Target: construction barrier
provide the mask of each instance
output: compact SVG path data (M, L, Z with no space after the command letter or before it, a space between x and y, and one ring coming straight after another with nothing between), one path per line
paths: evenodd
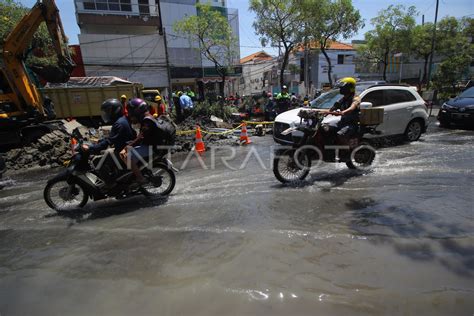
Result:
M260 121L262 122L254 121L242 121L248 125L269 125L274 124L274 121Z
M221 132L214 132L208 131L201 129L201 133L203 134L212 135L222 135L232 133L241 128L244 123L247 125L270 125L275 123L272 121L264 121L260 122L254 121L243 121L243 123L234 128ZM179 131L178 132L177 130L176 135L180 136L185 135L191 135L196 133L196 129L191 130Z

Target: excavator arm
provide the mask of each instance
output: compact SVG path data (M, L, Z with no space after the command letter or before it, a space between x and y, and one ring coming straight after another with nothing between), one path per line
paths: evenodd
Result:
M9 117L22 116L45 116L45 112L43 106L43 99L35 85L31 82L24 64L26 53L31 43L33 37L42 22L46 23L58 61L59 68L54 68L60 71L51 72L50 70L39 74L44 78L51 82L66 82L69 78L71 72L74 66L67 45L67 39L65 35L57 7L54 0L39 0L28 14L24 16L16 26L10 33L3 44L2 57L3 60L1 65L3 74L0 74L0 81L3 91L0 97L0 101L8 102L13 109L8 115Z

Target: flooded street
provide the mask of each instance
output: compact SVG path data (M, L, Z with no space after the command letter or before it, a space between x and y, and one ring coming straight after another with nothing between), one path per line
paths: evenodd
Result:
M177 175L177 186L167 199L132 198L124 200L90 201L82 212L59 216L45 204L42 193L46 180L58 171L37 171L4 179L5 188L0 191L0 315L131 315L383 315L472 315L474 311L474 162L474 131L442 129L433 124L419 141L378 149L377 161L371 171L351 171L343 164L325 164L313 169L307 182L297 187L283 186L276 180L270 167L273 142L271 136L252 138L254 145L236 148L235 158L224 161L232 155L228 148L217 149L214 160L209 150L203 158L206 170L195 157ZM175 161L175 167L182 168L184 163L183 159Z

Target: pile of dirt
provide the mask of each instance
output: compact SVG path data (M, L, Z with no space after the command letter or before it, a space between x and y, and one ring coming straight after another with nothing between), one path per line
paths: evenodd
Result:
M55 167L62 166L66 160L69 160L72 156L70 143L72 130L78 128L80 132L86 139L84 140L101 138L102 135L95 135L99 132L92 128L87 128L75 121L64 123L63 128L54 131L43 136L36 142L24 147L10 150L4 156L7 171L8 170L22 170L34 167ZM239 137L231 133L214 135L203 133L203 140L207 148L214 146L219 146L238 145ZM206 117L191 118L191 117L176 126L177 131L191 131L196 129L196 126L200 126L204 130L209 130L217 127L216 122ZM195 132L190 134L182 135L176 137L176 144L177 152L185 152L193 149L195 142ZM222 125L218 126L222 129Z
M56 167L61 165L71 157L70 136L65 130L56 130L43 136L37 141L29 146L21 148L13 149L6 153L4 157L6 165L8 170L20 170L40 166L47 166Z

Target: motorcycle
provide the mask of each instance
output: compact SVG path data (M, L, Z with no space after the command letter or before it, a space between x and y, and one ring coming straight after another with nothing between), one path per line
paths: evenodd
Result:
M45 201L49 207L57 211L67 211L84 207L90 198L95 201L112 197L117 199L121 199L141 194L148 196L166 196L172 192L176 183L175 169L170 161L160 154L146 165L140 163L140 168L143 175L148 181L145 185L138 186L135 182L133 172L127 168L120 158L116 157L112 149L108 149L101 155L91 156L89 152L83 148L83 138L76 129L72 136L79 141L74 150L74 154L71 160L66 163L66 169L48 181L43 193Z
M291 148L277 148L275 154L273 162L273 171L276 178L283 183L290 183L304 180L308 176L311 166L313 160L328 162L344 162L351 169L360 169L369 167L375 158L375 150L363 139L363 135L367 133L378 134L379 132L375 130L376 125L371 126L359 125L356 135L349 140L348 144L338 144L335 132L335 128L341 116L333 116L316 111L308 110L301 110L298 115L300 118L300 123L294 127L290 127L281 133L284 135L292 134L294 142Z

